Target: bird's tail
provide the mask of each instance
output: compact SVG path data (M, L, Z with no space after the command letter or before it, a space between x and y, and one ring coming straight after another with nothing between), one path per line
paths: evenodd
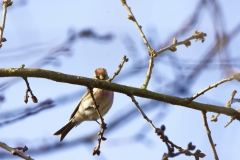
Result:
M70 119L70 121L55 133L53 134L56 135L61 135L60 138L60 143L68 133L75 125Z

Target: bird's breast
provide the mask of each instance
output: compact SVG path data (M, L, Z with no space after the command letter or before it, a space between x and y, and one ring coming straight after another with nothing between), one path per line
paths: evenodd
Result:
M115 94L111 91L95 88L93 90L93 94L97 104L99 105L99 110L102 116L103 116L108 112L111 107L113 103L114 95ZM97 109L94 109L95 104L94 103L91 96L90 97L90 93L88 99L81 104L83 106L78 109L83 108L81 109L85 108L83 114L84 112L84 117L86 117L86 120L96 120L100 117L99 116L96 110Z

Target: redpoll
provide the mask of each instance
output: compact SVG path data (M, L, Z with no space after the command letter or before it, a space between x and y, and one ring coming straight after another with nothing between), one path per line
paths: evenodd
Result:
M55 133L53 134L56 135L61 135L60 140L61 142L64 138L73 127L78 125L84 121L97 121L98 118L99 120L99 116L94 106L95 106L92 98L91 95L90 91L87 91L83 96L73 112L70 118L68 123ZM114 97L114 92L97 88L96 88L93 89L93 94L97 104L99 105L99 110L102 116L103 116L108 112L112 105ZM95 70L94 75L94 79L105 80L109 79L106 69L102 68L99 68Z

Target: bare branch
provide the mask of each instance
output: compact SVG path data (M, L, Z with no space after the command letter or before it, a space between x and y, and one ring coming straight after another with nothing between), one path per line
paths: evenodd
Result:
M185 149L184 149L179 146L178 146L171 141L169 139L165 134L164 131L165 133L166 128L163 124L160 128L157 128L157 132L156 132L157 134L162 140L166 145L168 149L168 153L164 153L163 158L162 156L162 160L168 160L168 157L175 157L181 154L185 154L187 156L194 156L196 160L197 159L205 157L205 154L200 151L202 150L198 150L194 153L190 152L191 150L195 150L196 147L190 142L188 145L189 146ZM175 148L180 152L174 153L174 152L174 148Z
M230 100L228 101L227 102L225 107L227 108L231 108L231 104L235 102L237 100L235 99L234 98L235 94L236 96L237 91L235 90L233 90L231 96ZM231 116L231 118L224 127L226 128L228 125L232 123L232 121L236 119L236 117L239 117L240 115L238 114L234 114L236 115ZM216 116L212 115L211 120L211 121L216 122L217 122L217 119L220 114L219 112ZM240 113L239 111L240 111L239 109L236 109L237 112Z
M25 155L23 152L28 151L26 150L29 149L25 146L23 149L22 147L12 148L6 145L5 143L1 142L0 143L0 147L8 151L14 155L18 156L26 160L33 160L29 155ZM21 152L17 150L22 150L24 151L22 152Z
M183 41L177 43L177 39L175 38L174 37L173 44L166 47L162 49L161 49L157 52L151 48L151 47L147 40L145 35L144 34L142 30L142 26L139 25L131 10L131 9L127 4L126 0L122 0L122 5L126 8L130 15L127 16L128 19L133 21L138 29L148 50L149 56L150 56L148 69L146 77L144 82L141 88L144 89L146 89L150 80L152 72L152 70L154 66L154 58L161 53L162 53L168 50L173 51L173 52L177 50L176 47L177 45L181 45L183 44L187 47L191 45L191 44L190 40L195 39L196 39L196 41L201 38L202 42L204 42L206 34L207 33L200 32L196 30L192 36Z
M25 82L27 87L26 92L24 99L24 102L27 103L28 101L28 96L29 98L28 93L28 91L31 95L32 100L34 103L38 103L38 99L37 98L33 93L31 89L28 81L26 77L23 77L23 78Z
M195 99L209 90L213 88L215 88L219 85L229 81L231 81L235 79L234 76L230 76L232 77L226 78L214 84L210 85L206 88L192 96L193 97L187 98L189 99L189 103L190 102Z
M235 90L233 90L231 96L230 100L226 103L226 107L229 108L231 108L231 104L233 103L235 95L236 95L237 91Z
M128 62L129 59L125 56L127 55L124 55L122 62L119 64L118 69L115 73L114 71L114 75L110 78L107 80L110 82L119 74L125 62Z
M141 114L142 114L143 118L147 120L147 121L153 129L156 134L157 129L156 131L156 128L152 122L146 115L141 108L136 100L133 95L129 95L127 96L131 97L132 100Z
M174 43L156 52L156 55L158 55L168 50L173 51L173 52L177 50L176 47L176 46L180 45L184 45L183 44L187 47L191 45L190 39L191 40L196 39L196 41L199 39L203 40L201 41L204 42L205 38L203 37L207 36L206 33L200 32L196 30L192 36L182 41L178 42L176 41L178 40L174 40L177 38L174 38L173 42Z
M231 96L230 100L226 103L226 108L231 108L231 104L232 104L234 100L234 96L236 95L237 91L235 90L233 90ZM235 116L231 116L231 118L228 122L224 127L226 128L228 125L232 123L232 122L235 118ZM238 108L237 111L239 111Z
M0 47L1 49L2 45L1 43L6 41L6 38L3 37L4 28L5 28L6 15L7 11L7 7L11 6L13 3L11 0L3 0L2 4L3 8L3 11L2 24L0 27Z
M185 98L181 98L164 94L162 94L138 88L122 85L94 79L83 77L64 74L63 73L46 70L36 68L32 69L28 68L24 68L19 70L16 70L16 68L3 68L1 69L0 70L0 77L27 77L44 78L55 81L59 82L79 85L83 85L92 88L98 88L112 91L122 93L128 95L132 95L136 96L155 100L179 106L182 106L193 109L219 113L231 116L234 116L239 114L236 110L229 108L214 105L195 102L193 101L189 103L189 100ZM234 75L234 77L239 77L240 73ZM235 118L239 120L240 120L240 117Z
M203 43L204 42L206 34L202 32L200 32L196 30L192 36L183 41L179 42L178 43L176 38L173 39L173 44L166 47L162 49L161 49L157 52L150 47L149 46L148 50L150 57L148 69L146 78L144 83L141 88L144 89L146 89L148 84L151 77L152 71L154 64L154 58L161 53L165 52L165 51L169 50L173 52L174 52L178 49L176 47L177 45L181 45L183 44L187 47L191 45L191 44L190 40L195 39L196 39L196 41L199 39L201 39Z
M211 132L208 125L207 121L206 112L204 111L202 111L202 114L204 122L204 126L205 126L209 141L214 154L215 160L219 160L216 150L215 146L217 145L215 144L214 144L211 134Z
M152 49L147 40L142 30L142 26L139 25L135 17L132 12L130 7L127 5L126 0L123 2L122 0L122 5L126 8L130 15L127 16L128 19L133 21L139 31L141 36L142 36L144 43L146 46L149 52L150 49L151 51Z
M213 122L217 122L217 119L220 114L221 113L217 113L217 115L216 116L212 115L211 120Z
M144 82L141 88L144 89L146 89L150 80L152 72L152 70L154 66L154 59L155 57L154 56L150 56L148 68L147 74Z
M99 106L100 107L97 103L93 94L93 90L92 88L88 88L89 90L94 103L94 107L96 110L99 116L101 121L100 126L102 130L99 133L98 131L98 135L101 137L98 139L98 143L97 147L95 147L92 154L94 155L98 154L96 155L100 155L100 148L102 139L104 142L106 139L107 138L103 137L104 133L107 128L106 126L108 125L105 123L103 118L99 110Z
M144 89L146 89L150 80L152 72L152 71L154 64L154 60L156 53L156 51L152 49L146 38L146 37L143 32L142 30L142 26L139 25L131 10L131 8L127 5L126 0L123 0L122 3L122 5L126 8L130 15L127 16L128 19L133 21L135 24L140 33L141 37L142 36L144 43L146 46L148 50L149 56L150 56L149 65L147 73L146 78L141 88Z
M235 116L231 116L231 118L224 127L225 128L230 124L232 123L235 118L233 117Z

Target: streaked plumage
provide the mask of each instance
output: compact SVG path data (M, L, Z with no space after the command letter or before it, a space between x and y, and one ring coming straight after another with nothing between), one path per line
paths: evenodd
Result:
M91 96L90 91L87 91L83 96L73 112L70 118L68 123L55 133L53 134L56 135L61 135L60 140L61 142L64 138L73 127L78 125L84 121L95 121L100 118L99 117L97 112L94 108L94 103ZM97 88L93 88L93 94L96 101L99 106L99 110L102 116L103 116L108 112L111 107L113 102L114 94L112 91L105 90ZM106 69L102 68L99 68L95 70L94 77L95 79L106 80L108 79L108 75Z

